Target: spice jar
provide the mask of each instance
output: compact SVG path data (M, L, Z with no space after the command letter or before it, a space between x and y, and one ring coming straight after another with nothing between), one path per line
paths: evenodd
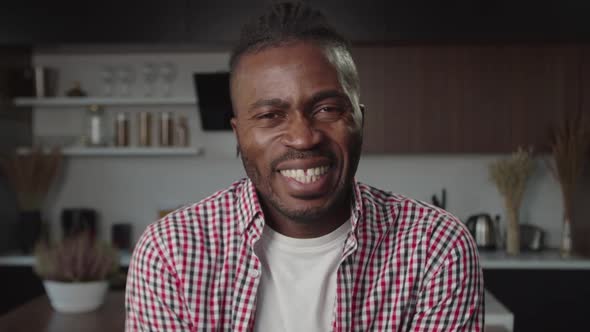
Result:
M115 122L115 146L122 147L129 146L129 137L130 125L129 120L126 113L118 113Z
M173 120L172 116L170 112L160 112L159 131L159 146L172 146L174 138L174 131Z
M152 117L151 113L147 112L140 112L138 116L138 145L144 147L148 147L152 145Z
M105 126L104 111L100 106L96 105L90 105L87 110L88 133L87 140L87 145L92 146L102 146L106 145L106 137Z
M189 146L189 130L188 121L186 116L180 116L178 119L176 128L175 133L176 131L176 138L175 145L185 147Z

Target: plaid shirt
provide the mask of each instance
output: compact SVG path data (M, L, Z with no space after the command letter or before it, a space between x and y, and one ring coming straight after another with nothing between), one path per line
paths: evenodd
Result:
M333 331L483 331L483 281L476 248L466 228L454 217L445 211L427 204L356 183L351 215L352 229L346 240L337 274L337 296L332 316ZM178 210L148 227L137 244L130 264L126 292L126 331L251 331L255 320L256 297L262 265L254 253L254 245L263 232L264 218L253 183L246 178L194 205Z

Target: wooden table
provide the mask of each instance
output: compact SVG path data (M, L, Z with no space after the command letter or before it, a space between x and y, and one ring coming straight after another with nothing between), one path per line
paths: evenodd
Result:
M3 316L0 316L0 331L21 332L78 332L82 331L87 332L115 332L124 331L125 312L124 305L124 292L109 292L103 306L96 311L87 313L75 314L63 314L56 312L51 308L48 298L44 295L37 298L10 312ZM493 326L486 326L485 332L508 332L509 330L503 327L494 324ZM487 311L486 316L491 315Z
M107 331L112 332L124 331L125 312L124 303L124 292L109 292L102 307L95 311L87 313L73 314L64 314L56 312L51 308L48 299L45 294L0 317L0 331L21 332L72 332L76 331L93 332L103 332Z

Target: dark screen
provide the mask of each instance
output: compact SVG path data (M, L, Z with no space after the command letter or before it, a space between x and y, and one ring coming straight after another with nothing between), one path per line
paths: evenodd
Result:
M194 80L201 120L202 130L231 130L230 120L232 116L232 109L229 88L229 73L225 72L217 73L194 73Z

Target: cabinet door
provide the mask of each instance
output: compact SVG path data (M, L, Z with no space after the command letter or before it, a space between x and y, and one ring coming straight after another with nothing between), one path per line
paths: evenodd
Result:
M577 191L574 198L572 229L573 250L578 254L590 257L590 241L587 240L590 238L590 207L589 203L590 191L590 151L588 151L582 175L580 179L577 183ZM581 102L580 111L584 114L587 128L590 128L590 46L585 46L581 48L581 68L580 72L581 86Z
M533 146L536 151L548 151L549 135L551 128L562 114L579 106L578 48L573 46L490 45L484 46L462 45L401 45L355 51L361 55L357 60L362 83L363 101L371 106L367 119L365 151L381 153L504 153L513 151L519 146Z
M465 117L465 127L469 128L470 136L478 137L478 133L484 133L465 147L468 152L513 152L518 146L533 147L537 153L549 151L549 142L551 129L562 114L576 108L578 103L579 83L577 72L579 59L577 48L568 46L555 46L499 45L468 48L469 58L466 64L470 73L465 82L466 91Z
M357 48L353 50L353 56L357 65L357 69L359 73L361 86L360 97L360 103L365 104L365 109L363 125L364 127L363 148L363 152L372 153L377 153L385 151L385 142L388 135L386 131L388 126L384 125L385 118L386 96L384 92L385 80L385 53L382 48L366 48Z
M589 310L587 302L590 295L590 287L588 281L590 270L554 270L550 269L542 270L523 269L519 270L487 269L484 272L485 288L489 291L514 314L514 331L523 332L552 331L587 331Z
M42 282L34 273L31 267L17 266L0 266L0 274L2 277L2 282L0 286L0 309L0 316L9 311L44 293Z
M0 13L0 44L9 44L13 43L26 44L85 43L149 42L178 42L187 40L186 0L150 1L132 1L104 0L90 3L82 1L64 0L52 1L25 0L5 3Z

